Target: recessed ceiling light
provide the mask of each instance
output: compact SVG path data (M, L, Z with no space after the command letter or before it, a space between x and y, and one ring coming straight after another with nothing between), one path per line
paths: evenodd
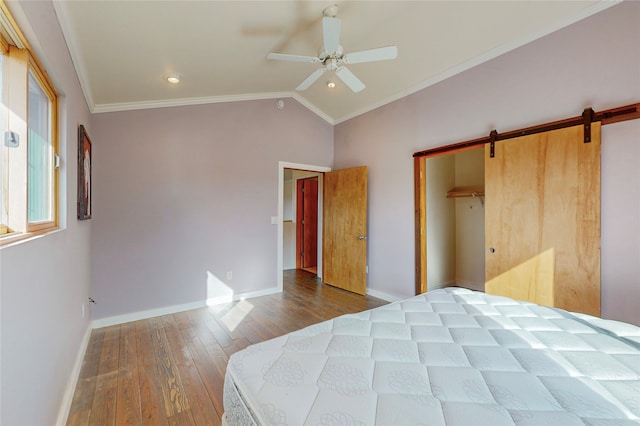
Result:
M335 88L336 84L334 83L336 82L330 81L327 82L327 87L330 88Z
M172 74L165 76L165 80L169 82L169 83L176 84L180 82L182 77L182 75L180 74Z

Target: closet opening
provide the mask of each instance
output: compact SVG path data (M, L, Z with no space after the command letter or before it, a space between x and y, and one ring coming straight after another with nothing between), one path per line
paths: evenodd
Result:
M434 156L425 158L424 177L426 209L425 221L426 239L426 290L455 286L484 291L485 271L484 244L484 150L481 146L472 149Z

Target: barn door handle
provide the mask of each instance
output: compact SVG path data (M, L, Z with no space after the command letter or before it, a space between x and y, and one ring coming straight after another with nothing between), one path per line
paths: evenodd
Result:
M362 240L367 240L367 236L361 235L357 237L359 238L357 239Z

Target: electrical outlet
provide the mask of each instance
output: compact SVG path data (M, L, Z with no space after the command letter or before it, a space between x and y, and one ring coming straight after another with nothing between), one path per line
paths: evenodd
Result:
M227 280L232 280L232 271L228 271L227 274Z

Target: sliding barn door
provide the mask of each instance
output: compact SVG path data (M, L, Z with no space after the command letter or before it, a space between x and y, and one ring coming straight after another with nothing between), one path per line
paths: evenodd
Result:
M594 315L600 315L600 123L591 123L592 141L584 144L583 125L496 142L494 159L490 157L490 144L485 146L485 195L486 292Z
M323 221L323 282L362 295L366 294L367 222L367 166L334 171L324 174Z

